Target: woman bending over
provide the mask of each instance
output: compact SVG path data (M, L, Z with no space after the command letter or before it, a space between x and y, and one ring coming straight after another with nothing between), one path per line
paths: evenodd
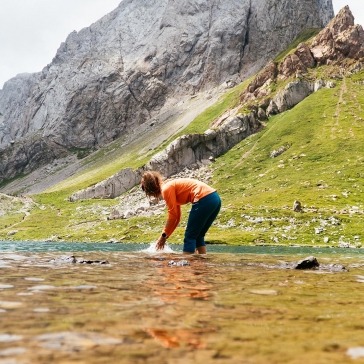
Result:
M157 241L157 250L163 249L167 240L179 224L181 217L181 205L191 203L192 207L188 219L187 225L184 236L184 240L183 253L193 253L206 254L206 245L204 239L205 235L220 211L221 205L221 200L216 190L204 183L198 180L190 178L180 178L174 179L164 182L162 176L157 171L148 171L143 174L141 181L141 187L148 197L152 197L165 200L168 210L168 217L165 226L161 235Z

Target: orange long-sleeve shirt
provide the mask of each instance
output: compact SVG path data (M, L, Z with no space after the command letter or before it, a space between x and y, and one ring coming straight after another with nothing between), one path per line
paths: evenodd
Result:
M179 178L165 182L162 186L162 196L166 203L168 210L168 216L164 231L169 236L171 235L180 222L181 216L181 205L196 202L202 198L216 191L216 190L204 183L198 180L190 178Z

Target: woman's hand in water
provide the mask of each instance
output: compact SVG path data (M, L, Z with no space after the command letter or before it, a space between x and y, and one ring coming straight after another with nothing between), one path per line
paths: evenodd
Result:
M161 235L157 241L156 248L156 250L162 250L164 249L167 238L166 238L162 236Z

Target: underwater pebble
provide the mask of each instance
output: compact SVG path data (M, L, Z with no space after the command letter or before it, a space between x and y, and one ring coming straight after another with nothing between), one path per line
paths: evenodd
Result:
M305 283L305 281L299 280L295 280L294 283L300 285L306 284Z
M42 278L30 277L25 277L24 279L28 281L31 281L38 282L46 280Z
M41 313L45 313L50 312L50 309L48 308L37 308L32 310L34 311L32 312Z
M34 294L30 292L20 292L16 294L19 296L31 296Z
M103 336L98 334L92 333L58 332L60 333L53 333L40 335L36 337L36 340L40 342L40 344L43 348L55 350L70 351L86 349L102 345L118 345L122 343L122 340Z
M53 259L50 260L51 263L71 263L73 264L77 262L77 260L75 256L73 255L71 256L65 256L57 257Z
M78 286L70 287L71 289L80 290L88 290L97 289L97 286L89 285L80 285Z
M18 347L20 348L14 347L16 348L9 348L2 350L0 350L0 358L1 356L3 357L8 356L19 355L24 354L27 350L24 348Z
M5 334L1 334L0 332L0 342L12 342L22 340L23 337L19 335Z
M279 293L275 290L269 289L255 289L253 290L249 290L249 292L253 294L264 295L276 295Z
M13 285L5 284L0 284L0 289L5 289L14 288L14 286Z
M40 291L45 290L49 290L56 289L56 287L55 286L47 285L36 285L38 286L29 287L28 290L36 290Z
M347 355L351 357L352 359L356 359L359 358L364 357L364 347L356 347L352 348L349 348L347 351Z
M172 260L168 262L168 265L171 266L188 266L191 264L186 260L176 261Z
M5 309L9 309L21 307L22 306L22 302L5 301L0 301L0 307Z

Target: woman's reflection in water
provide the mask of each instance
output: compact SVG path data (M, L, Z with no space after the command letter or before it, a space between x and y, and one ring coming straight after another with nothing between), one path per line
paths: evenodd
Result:
M161 300L162 304L158 309L158 327L149 328L145 330L161 345L168 348L184 346L195 348L204 348L203 335L208 332L215 331L210 325L210 319L204 313L204 307L207 301L211 299L212 295L212 285L207 281L208 273L207 264L208 259L204 258L191 256L188 261L189 265L184 266L172 265L168 265L168 260L157 261L155 278L151 279L148 283L157 297Z

